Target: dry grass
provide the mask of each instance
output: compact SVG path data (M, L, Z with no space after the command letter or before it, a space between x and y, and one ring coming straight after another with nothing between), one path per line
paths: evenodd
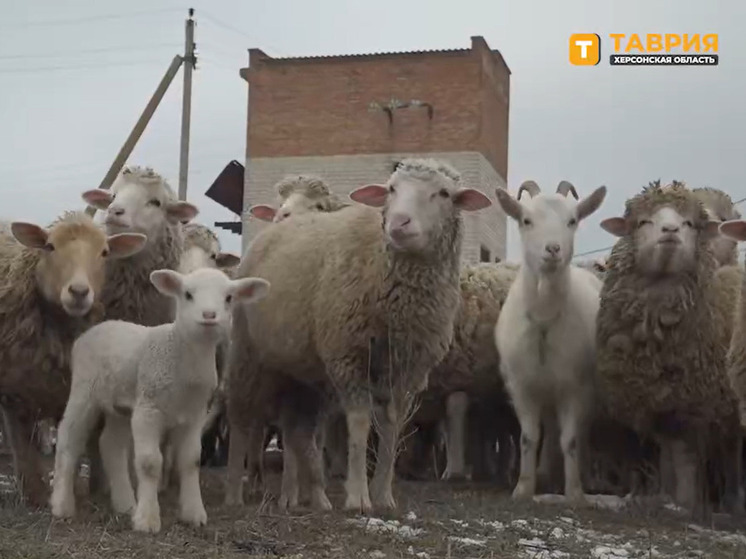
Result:
M529 558L533 559L643 557L705 557L718 559L746 557L746 536L733 531L739 524L727 518L718 518L720 533L693 527L672 512L659 507L632 507L618 512L593 508L573 510L562 505L512 503L509 496L485 485L401 482L396 487L401 512L365 526L366 519L339 511L317 515L309 511L286 514L277 513L272 497L251 503L237 511L222 506L222 470L203 470L203 491L208 512L208 526L197 530L175 522L176 497L170 494L160 503L164 519L162 532L155 536L132 533L129 518L109 515L107 503L95 504L81 498L79 517L72 521L54 520L47 510L32 512L6 498L0 505L0 559L100 558L152 559L263 558L291 557L340 559L367 558ZM339 482L330 485L330 497L337 510L343 501L343 490ZM275 474L271 478L273 494L280 480ZM420 533L402 533L402 524ZM607 554L615 550L627 551L627 556ZM7 462L0 469L7 472Z

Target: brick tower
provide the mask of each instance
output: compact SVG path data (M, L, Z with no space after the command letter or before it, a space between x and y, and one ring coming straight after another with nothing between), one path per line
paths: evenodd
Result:
M251 219L245 211L255 203L274 203L273 184L288 173L313 173L322 176L335 191L343 195L363 184L385 181L398 161L411 155L445 159L461 172L465 186L475 187L488 195L495 205L476 214L464 215L463 263L504 260L506 247L506 216L496 203L494 188L505 188L507 174L510 71L498 50L490 49L483 37L472 37L469 49L292 58L272 58L259 49L250 49L249 67L240 72L249 85L246 164L244 182L243 249L266 223Z

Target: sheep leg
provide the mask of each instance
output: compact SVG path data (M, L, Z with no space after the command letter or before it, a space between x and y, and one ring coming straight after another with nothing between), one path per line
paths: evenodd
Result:
M130 513L136 506L135 496L129 473L129 443L130 431L129 418L116 415L111 415L107 417L105 425L100 437L100 445L101 455L104 471L110 485L110 497L113 510L118 514Z
M205 525L207 521L207 514L204 507L199 483L202 423L199 421L181 426L174 431L173 437L176 463L178 469L180 486L179 502L180 506L179 519L183 522L197 527Z
M741 483L742 471L742 462L743 440L740 430L736 430L735 434L728 437L724 442L724 469L725 483L723 499L723 507L725 511L731 514L744 514L744 490Z
M133 518L133 526L134 530L143 532L158 533L161 527L160 510L158 500L158 489L163 463L162 455L160 449L160 441L162 433L162 419L157 411L150 409L144 409L135 407L131 423L134 442L135 467L137 478L137 503Z
M91 498L98 496L104 496L108 490L108 486L100 453L99 444L100 437L103 429L103 423L99 420L94 426L87 441L86 448L86 454L88 458L89 466L89 474L88 478L89 494Z
M345 509L365 513L370 513L372 509L369 492L367 476L367 446L371 423L371 410L369 404L361 402L357 404L347 404L346 409L346 417L348 432L348 465L347 478L345 484L346 494Z
M543 434L537 469L537 481L542 490L548 493L555 493L561 491L562 481L561 483L563 465L562 460L563 454L560 442L560 429L557 421L557 417L551 413L545 413L542 418Z
M174 443L171 439L167 438L163 446L162 454L163 456L163 465L161 477L159 485L159 493L166 491L172 484L175 453Z
M513 500L521 500L532 499L536 491L537 446L539 442L541 418L541 406L530 398L523 395L516 392L514 398L514 404L521 428L520 445L521 449L519 478L512 494Z
M230 506L244 505L243 496L243 484L244 462L247 456L250 434L249 430L241 428L237 425L231 422L229 433L229 443L227 472L225 488L225 505Z
M560 443L564 459L565 486L564 490L566 501L573 505L583 505L586 501L581 479L581 469L580 465L582 442L584 438L584 417L582 403L573 398L566 398L559 404Z
M660 445L659 462L659 490L661 497L673 500L676 487L675 475L675 471L672 452L671 439L665 438Z
M400 432L411 405L413 399L395 393L385 407L376 406L375 411L376 426L379 436L378 453L374 475L371 484L371 493L375 506L382 509L396 509L396 503L392 493L393 477Z
M34 423L23 419L14 409L6 404L0 406L3 417L5 432L13 457L14 472L22 497L31 505L35 507L44 507L46 503L47 488L41 468L41 454L33 441Z
M465 446L464 441L466 437L466 416L469 404L468 395L463 390L449 395L446 401L446 439L447 465L442 477L445 480L460 480L465 479Z
M678 437L670 439L670 446L675 474L675 501L681 506L695 514L698 504L698 492L699 486L697 458L696 446L690 441L685 438Z
M295 445L288 441L293 438L286 435L284 439L288 442L283 451L283 467L281 485L281 492L278 507L284 511L297 507L299 502L299 484L298 475L299 477L297 458L295 450Z

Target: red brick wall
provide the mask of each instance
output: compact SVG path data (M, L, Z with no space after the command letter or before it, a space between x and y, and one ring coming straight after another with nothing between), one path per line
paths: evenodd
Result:
M471 50L294 59L272 59L256 48L251 50L249 70L241 73L249 80L248 154L250 158L339 155L369 153L480 151L503 177L507 177L507 150L509 71L500 55L490 50L481 37L474 37ZM415 98L434 106L433 119L429 119L425 107L394 110L392 125L385 112L368 110L371 102L386 103L393 97L405 102Z

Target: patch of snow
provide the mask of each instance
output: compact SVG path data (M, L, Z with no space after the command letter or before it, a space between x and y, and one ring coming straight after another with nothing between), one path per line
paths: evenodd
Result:
M481 547L486 545L486 540L479 540L471 538L457 537L450 535L448 539L458 544L466 546L476 546Z
M578 524L579 523L575 520L569 517L559 517L559 520L567 524L573 525L574 526Z
M407 551L409 555L414 555L416 558L421 559L430 559L429 553L425 552L415 552L413 547L409 546Z
M349 519L348 522L364 528L368 531L379 533L392 533L404 538L412 538L424 533L424 530L400 524L400 522L395 520L387 521L377 518L361 518L357 519Z
M379 550L374 550L369 553L369 556L374 559L382 559L386 557L386 554Z
M680 513L685 513L686 511L685 509L679 506L674 503L665 503L664 508L673 512Z
M451 522L463 528L467 528L469 526L467 522L457 519L451 519Z
M565 537L565 533L564 532L561 528L557 527L555 527L551 532L551 534L550 534L553 538L560 539Z
M491 528L497 531L501 531L505 529L505 525L499 521L488 521L480 520L476 522L482 526Z
M417 520L417 516L412 510L405 515L405 519L408 521L413 522Z
M595 495L587 495L586 498L589 503L598 508L618 511L626 507L629 501L628 499L613 495L593 494Z
M511 526L515 527L528 528L528 523L526 520L520 519L516 519L518 520L514 520L511 522Z
M591 556L595 559L611 559L626 558L631 557L629 553L626 549L622 548L614 548L606 546L595 546L591 551Z

